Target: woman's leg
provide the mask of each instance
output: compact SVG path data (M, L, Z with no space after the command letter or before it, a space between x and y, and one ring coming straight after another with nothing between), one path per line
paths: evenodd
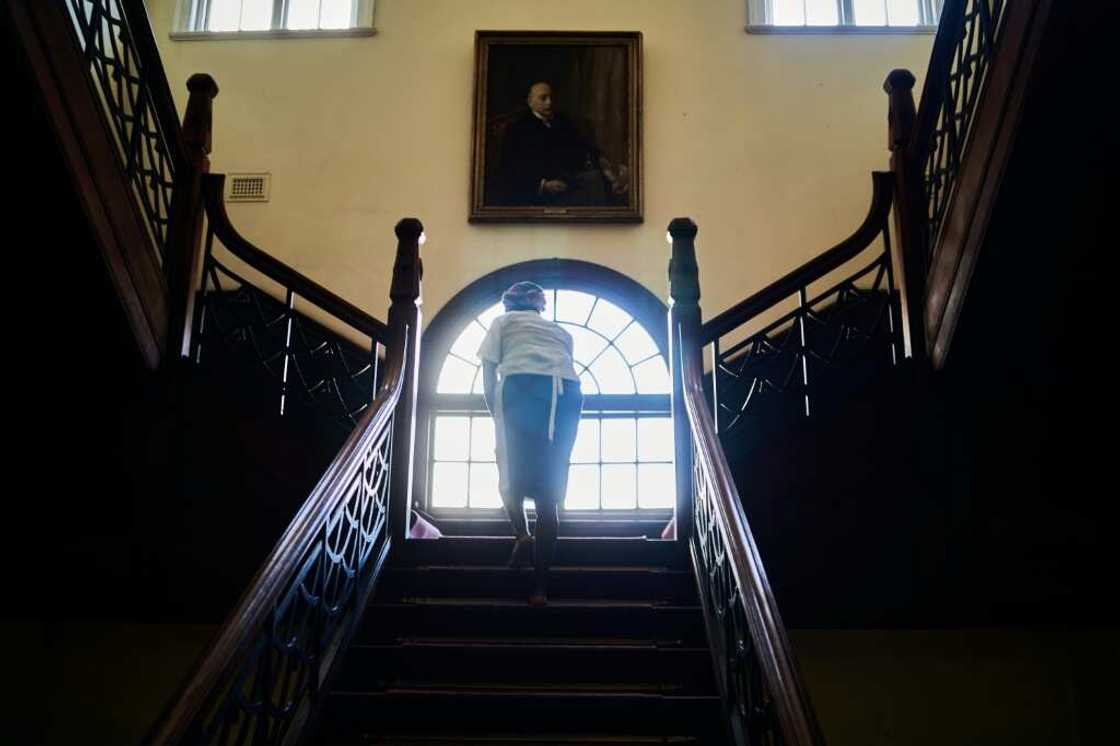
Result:
M519 490L515 493L511 490L509 494L502 494L502 501L511 523L515 538L514 544L508 564L512 567L521 567L528 564L529 553L534 541L528 530L523 497L514 498L513 494L523 492Z
M548 576L555 552L559 526L557 501L553 498L540 496L535 499L537 521L534 554L535 565L534 572L534 589L529 602L536 604L543 604L547 602Z
M570 458L579 424L582 398L578 384L565 381L565 393L558 398L553 441L548 444L544 482L538 491L544 494L536 498L537 520L535 560L535 589L530 601L534 603L545 603L547 599L547 588L548 574L555 553L559 528L558 509L565 497Z

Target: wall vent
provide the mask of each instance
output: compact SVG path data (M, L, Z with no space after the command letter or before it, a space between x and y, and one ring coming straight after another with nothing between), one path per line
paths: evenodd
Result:
M253 173L251 174L230 174L227 179L226 200L232 202L267 202L269 198L271 175L267 173Z

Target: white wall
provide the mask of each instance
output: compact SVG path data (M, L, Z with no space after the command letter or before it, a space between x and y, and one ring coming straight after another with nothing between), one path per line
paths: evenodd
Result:
M495 268L538 257L571 257L601 263L636 278L660 297L667 297L665 226L673 216L689 215L700 224L699 257L705 314L712 315L842 239L860 223L869 204L871 170L887 167L886 98L880 87L889 69L906 66L921 76L928 62L931 35L751 35L744 32L744 0L377 0L375 20L378 34L368 38L177 42L167 38L176 0L148 0L157 36L180 108L186 105L185 79L195 72L211 73L222 90L215 103L214 170L272 172L272 201L230 206L235 224L261 247L379 317L384 317L394 242L391 229L400 216L420 216L426 228L424 301L427 320L464 285ZM473 34L476 29L632 30L644 33L645 224L639 225L468 225L467 220L472 128Z

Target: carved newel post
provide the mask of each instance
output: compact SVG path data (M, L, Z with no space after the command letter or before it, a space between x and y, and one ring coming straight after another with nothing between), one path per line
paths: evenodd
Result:
M677 502L676 507L676 538L682 542L691 538L693 516L692 497L692 437L684 399L683 380L683 366L696 363L699 359L699 338L701 314L699 305L700 293L695 247L695 239L698 229L695 223L686 216L671 221L668 227L672 248L669 266L670 304L668 319L669 356L672 379L671 407L673 423Z
M923 196L921 171L925 154L916 152L913 144L916 113L913 95L914 77L907 69L895 69L887 77L883 87L889 98L889 148L891 152L891 169L895 177L894 192L896 245L891 260L899 279L905 348L908 355L917 360L924 359L926 353L922 319L925 300L925 278L928 267L927 209Z
M398 244L390 293L391 303L388 316L391 337L389 355L403 347L405 369L403 386L394 416L392 464L392 478L389 512L389 535L398 548L408 534L413 481L418 380L420 350L422 261L420 255L420 247L423 237L423 226L419 219L405 217L395 227Z
M205 74L194 74L188 81L189 99L181 130L168 230L164 263L169 293L169 315L167 359L173 362L190 355L190 336L194 312L195 286L200 273L202 234L203 203L202 184L204 175L209 173L212 142L212 116L213 100L218 93L218 87L213 78Z

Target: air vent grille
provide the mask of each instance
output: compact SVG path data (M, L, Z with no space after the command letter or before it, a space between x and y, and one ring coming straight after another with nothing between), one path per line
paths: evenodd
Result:
M230 174L227 180L227 189L226 200L233 202L265 202L269 200L271 175L267 173L255 173L251 174Z

